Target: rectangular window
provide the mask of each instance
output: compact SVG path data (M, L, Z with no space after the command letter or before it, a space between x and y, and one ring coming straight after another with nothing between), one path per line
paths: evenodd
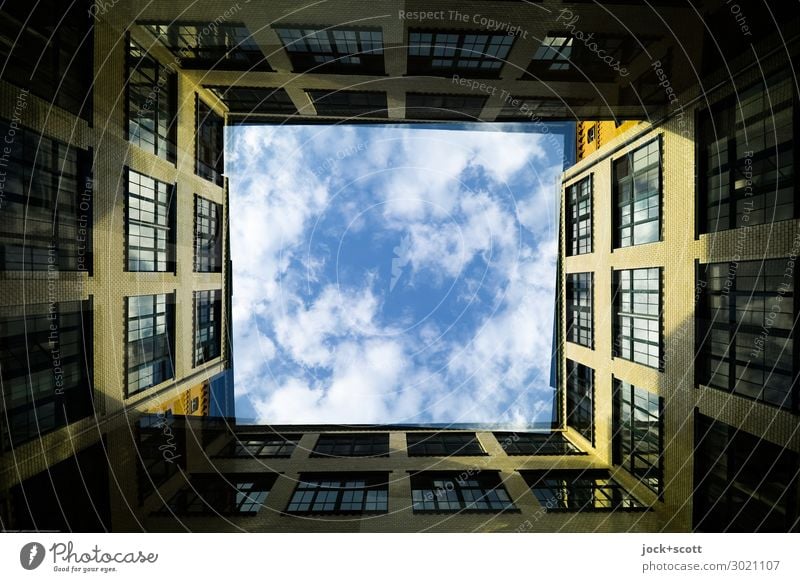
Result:
M591 174L590 176L566 188L566 226L567 256L573 256L593 252L592 231L592 192L593 178Z
M389 433L368 433L366 434L324 434L320 435L312 453L311 457L385 457L389 455Z
M412 504L414 513L435 512L498 512L508 510L516 510L501 480L498 472L484 470L468 476L465 472L450 471L446 472L424 472L411 475Z
M195 251L194 258L194 272L214 272L218 273L222 271L222 258L223 220L222 205L213 202L205 198L195 195L195 206L194 210L195 230L194 247Z
M285 512L293 514L365 514L386 513L388 509L388 473L334 473L332 474L302 474L299 482Z
M211 90L226 106L230 114L268 114L291 115L297 114L297 110L285 89L279 88L272 88L237 86L226 86L204 85L204 87Z
M614 248L619 248L661 241L661 208L662 200L660 148L660 137L634 150L613 162L613 176Z
M255 516L266 502L269 492L276 481L277 475L267 473L205 474L192 474L190 483L176 493L159 513L180 516L206 515L211 516Z
M379 117L384 118L388 117L386 92L354 91L343 91L311 90L307 92L315 107L317 114L322 116L349 117Z
M127 325L126 324L127 344L126 368L127 372L127 385L126 398L174 377L173 355L174 351L174 295L155 295L131 296L126 299Z
M383 40L382 30L378 28L348 29L317 27L277 27L276 31L288 54L295 72L378 75L384 75Z
M612 271L613 288L612 292L614 335L613 355L657 369L661 369L661 351L662 339L661 334L660 303L661 289L659 268L645 268L641 269Z
M93 375L93 310L91 300L0 307L0 383L3 420L0 424L0 450L8 450L91 415L93 411L92 379Z
M614 379L613 451L614 463L622 466L657 494L662 492L663 468L662 414L661 400L657 395L623 381Z
M535 70L548 71L565 71L570 70L574 38L566 36L547 35L542 39L542 43L534 53L532 66Z
M699 175L699 224L701 233L710 233L739 227L773 223L798 217L797 200L799 196L795 182L794 161L796 153L794 146L798 131L794 103L793 80L781 73L757 84L701 112L698 123Z
M222 313L221 290L210 290L208 291L197 291L193 292L195 319L194 366L206 363L220 356L221 344L221 327Z
M183 69L215 70L224 71L272 71L263 53L245 26L241 23L219 22L183 23L179 22L149 22L140 24L161 42L172 54Z
M497 116L497 120L529 120L543 118L579 118L582 107L589 103L590 99L582 97L546 96L518 96L514 95L505 99Z
M566 407L567 425L575 430L594 445L594 369L567 359Z
M408 33L408 75L450 76L455 73L467 74L471 77L499 78L500 71L508 55L516 37L503 33L479 33L459 30L443 32L438 32L410 29Z
M797 531L800 521L797 498L800 478L800 455L784 446L772 443L757 436L703 415L696 415L694 460L695 480L693 491L693 521L695 530L705 532L786 532Z
M408 452L408 456L473 456L486 454L479 442L475 433L419 433L411 432L406 434Z
M703 284L698 307L698 342L697 379L701 384L797 412L800 408L799 356L795 332L798 321L797 300L795 293L797 270L789 264L789 259L773 259L762 261L744 261L727 263L715 263L702 266L698 278Z
M28 89L35 95L91 123L94 65L94 53L93 34L94 17L92 9L94 2L90 0L82 0L66 3L56 0L41 0L35 3L23 2L4 2L0 8L0 60L3 64L3 79L21 88Z
M583 512L644 510L648 509L614 480L610 478L608 470L566 470L520 471L539 502L547 512Z
M177 75L175 71L162 65L156 60L149 56L142 47L130 39L128 34L126 62L127 67L126 106L128 124L127 129L127 140L146 151L174 163L176 159L177 139Z
M488 96L472 95L407 93L406 98L406 117L410 119L433 120L469 120L474 121L479 119Z
M566 314L567 332L567 340L590 348L594 347L593 338L593 273L566 274L567 308Z
M224 160L224 120L196 96L196 166L195 173L219 186L223 186Z
M126 216L127 246L127 271L136 271L175 272L175 242L176 236L175 221L174 186L128 169L127 174Z
M507 455L524 455L528 456L547 455L575 455L584 454L559 432L547 433L526 433L497 432L493 434Z
M10 122L0 119L0 134L11 140L0 148L0 168L2 172L0 186L2 221L0 232L0 271L45 271L55 266L60 271L85 271L93 273L93 184L91 170L91 153L21 127L12 128Z
M298 434L257 434L238 434L221 456L245 458L290 458L298 444L302 435Z

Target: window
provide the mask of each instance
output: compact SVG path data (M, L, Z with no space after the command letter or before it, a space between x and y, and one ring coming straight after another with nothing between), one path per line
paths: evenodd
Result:
M336 473L332 474L303 474L285 512L296 514L355 514L384 513L388 511L388 473L368 473L364 474L350 473Z
M236 86L214 86L204 85L204 87L210 89L220 100L224 102L230 114L248 114L253 113L264 114L297 115L297 110L285 89L277 88L248 87Z
M661 365L660 272L660 268L646 268L642 269L612 271L613 287L614 343L612 355L658 369Z
M311 90L307 92L311 98L318 115L325 116L350 117L379 117L384 118L388 117L386 92L340 91Z
M609 476L609 472L605 470L550 470L546 471L520 471L539 502L546 511L584 512L603 511L643 510L647 508Z
M277 27L276 31L282 42L290 58L295 72L303 72L378 75L384 75L383 44L382 30L370 28L355 29L292 27Z
M765 224L796 218L798 193L795 183L794 161L795 153L794 143L797 137L792 79L780 74L759 83L739 93L738 100L730 98L700 113L698 127L700 191L699 225L701 233L709 233L738 227Z
M572 56L573 42L573 38L562 36L546 36L542 39L542 43L536 51L533 57L533 61L537 63L539 69L545 68L545 70L554 71L564 71L570 69L570 61Z
M316 457L385 457L389 455L389 433L375 433L373 434L324 434L320 435L311 456Z
M174 70L160 65L158 61L150 57L142 47L130 39L128 34L127 58L126 60L128 81L126 86L127 140L144 150L174 163L176 159L177 123L177 75Z
M127 271L175 272L175 242L176 238L175 219L175 205L173 201L175 186L160 181L128 169L127 174L126 219L127 241Z
M693 498L694 530L706 532L783 532L797 531L800 524L797 499L800 476L800 455L784 446L772 443L742 430L698 413L695 426L696 441L694 458L695 478Z
M614 249L659 241L661 237L660 215L661 199L660 137L627 154L613 162L614 236Z
M223 136L224 126L224 119L219 116L207 105L196 96L196 110L197 114L196 135L196 174L214 183L219 186L223 186L224 158L224 140Z
M595 126L591 127L587 130L587 142L590 143L594 142L595 138Z
M91 172L91 153L20 127L12 128L10 122L0 119L0 134L12 140L0 149L0 168L2 172L0 186L2 221L0 232L0 271L44 271L55 268L61 271L86 271L92 274L93 262L93 184Z
M220 356L222 307L220 290L213 290L209 291L194 291L195 325L195 346L194 366L208 362Z
M234 71L272 71L259 47L243 24L226 22L181 23L177 22L143 23L143 27L161 42L173 55L183 69Z
M474 456L486 454L477 439L475 433L406 433L408 456Z
M298 434L274 434L238 434L221 456L248 458L254 457L259 458L290 458L298 444L302 435Z
M566 188L566 199L567 205L566 214L567 256L573 256L593 252L592 233L592 174L582 180Z
M190 400L189 414L194 413L198 411L199 409L199 397L195 397Z
M614 379L614 407L613 450L614 463L622 466L656 493L660 493L662 488L663 463L662 458L662 419L661 400L657 395L623 381Z
M549 433L525 433L495 432L495 437L507 455L524 455L528 456L545 455L573 455L584 454L559 432Z
M424 472L411 475L412 503L414 513L433 512L496 512L516 509L500 479L499 473L495 471L480 471L470 475L464 472L449 471L451 472Z
M222 206L195 194L195 233L194 246L195 250L194 261L194 271L199 272L222 272L222 250L223 228Z
M172 354L174 353L174 295L161 294L128 297L126 301L127 323L127 355L126 359L127 377L127 397L172 378L174 374Z
M566 274L567 300L567 340L593 349L593 273Z
M0 424L0 450L8 450L91 415L93 411L92 381L93 373L93 313L91 300L1 307L0 315L0 384L3 420ZM61 371L56 374L54 364L57 358Z
M151 493L157 489L186 466L186 431L177 426L170 410L163 414L150 414L142 416L136 423L137 474L139 503L141 504Z
M201 474L192 474L190 483L176 494L160 513L172 514L178 516L209 515L222 515L255 516L266 502L268 494L276 480L276 475L263 473L247 474Z
M800 394L798 345L795 336L797 321L795 287L797 276L788 259L709 264L705 266L705 282L699 276L701 291L698 308L698 352L701 356L697 360L698 383L797 412L800 408Z
M567 425L575 430L594 445L594 370L586 366L567 359L566 409Z
M477 120L480 116L488 96L470 95L455 95L408 93L406 97L406 115L409 119L436 120L451 120L456 119L471 120Z
M92 117L92 96L94 65L93 27L94 17L91 8L93 2L86 0L64 3L58 0L43 0L34 3L22 2L3 2L0 11L0 60L3 64L3 79L18 86L67 111L91 123Z
M496 119L513 120L538 120L542 118L557 119L555 118L574 119L580 117L580 108L590 102L590 99L579 97L568 97L560 96L556 97L551 96L530 96L526 97L514 96L504 99Z
M408 75L424 75L447 76L460 72L473 77L484 77L499 78L501 68L511 49L515 36L502 33L488 34L463 31L435 32L410 29L408 35Z

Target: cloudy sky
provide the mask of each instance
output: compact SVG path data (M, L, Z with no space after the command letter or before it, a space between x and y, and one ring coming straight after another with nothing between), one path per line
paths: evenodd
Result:
M561 139L551 134L396 127L339 126L228 127L225 170L230 178L232 255L234 270L233 320L237 416L265 423L419 423L498 422L520 426L550 419L552 400L549 375L552 336L556 242L555 180L562 162Z

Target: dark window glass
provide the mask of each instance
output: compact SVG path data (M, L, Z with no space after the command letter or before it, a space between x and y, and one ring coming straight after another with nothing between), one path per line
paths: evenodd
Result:
M389 456L389 433L370 433L368 434L324 434L320 435L311 456L317 457Z
M196 174L220 186L223 186L224 160L224 119L219 116L207 105L197 97L196 102L197 119L196 128Z
M317 114L323 116L352 117L388 117L386 93L380 92L345 91L332 91L334 92L312 90L308 92L314 104Z
M227 107L230 113L244 114L255 113L295 115L297 110L285 89L277 88L246 87L238 86L207 86Z
M661 360L660 283L660 268L645 268L643 269L613 271L613 296L614 338L613 355L660 370Z
M792 78L781 75L762 81L737 95L738 100L729 99L700 113L698 131L700 174L700 227L702 234L745 226L772 223L797 217L796 201L798 197L794 169L796 127Z
M800 517L797 501L800 472L800 455L780 445L769 442L742 430L702 415L697 415L695 455L695 479L693 498L694 528L699 531L712 532L787 532L800 530Z
M625 247L659 241L661 237L660 226L661 188L660 139L656 139L614 161L613 168L614 230L614 248Z
M590 127L587 132L587 142L590 143L594 142L595 138L595 127Z
M2 79L27 90L46 101L90 122L92 118L92 93L94 66L92 1L86 0L65 3L58 0L41 0L37 2L4 2L0 8L0 61L2 65Z
M194 246L195 250L194 263L194 271L199 272L222 272L222 258L223 218L221 205L199 196L195 195L195 233Z
M239 23L184 23L173 22L169 23L143 23L144 27L170 50L183 69L198 69L244 71L271 71L264 55L246 27Z
M647 508L615 481L609 477L609 472L605 470L549 470L545 471L520 471L539 502L548 512L553 511L582 512L605 511L643 510Z
M173 496L167 505L160 513L173 514L179 516L206 515L256 515L263 506L276 479L276 475L263 473L251 474L215 474L192 474L190 483Z
M290 58L295 72L303 72L378 75L384 75L383 41L382 30L369 28L359 29L352 29L300 27L277 27L276 31L282 42Z
M176 241L174 191L176 187L128 169L128 184L126 200L127 258L127 271L147 271L166 272L175 270L175 242Z
M89 151L79 149L21 127L13 129L8 121L0 120L0 133L6 141L0 148L0 209L2 213L2 227L0 231L0 270L7 271L51 270L92 272L93 184L90 171L91 155Z
M588 367L568 359L567 364L566 409L567 425L577 431L594 445L594 370Z
M593 349L593 273L566 274L567 306L567 340Z
M484 455L485 453L474 433L406 433L408 456L461 456Z
M535 52L529 69L531 73L539 73L557 71L566 71L575 66L571 62L573 55L574 39L569 36L548 35L543 38L541 44Z
M147 496L157 489L186 466L186 437L182 426L176 426L175 420L171 413L146 415L138 420L136 428L138 458L137 469L139 501L141 505Z
M500 479L499 474L495 471L480 471L469 475L465 472L449 471L451 472L428 472L418 473L411 476L412 504L414 513L431 512L496 512L516 509Z
M248 458L290 458L298 444L302 435L298 434L238 434L221 456Z
M504 62L508 55L516 37L503 33L479 33L467 31L456 31L440 32L410 29L408 33L408 74L413 75L426 75L449 76L455 73L460 73L475 77L485 77L498 78Z
M592 175L566 188L566 222L567 256L571 256L589 253L593 252L592 231Z
M797 320L795 289L797 268L789 264L788 258L762 261L747 261L708 264L699 276L706 280L700 282L701 292L698 310L698 380L701 384L761 401L771 405L798 411L800 395L798 352L795 335Z
M525 433L495 432L495 437L507 455L525 455L529 456L542 455L573 455L584 454L559 432L549 433Z
M660 493L662 489L662 428L661 399L656 395L648 391L619 380L615 380L614 391L614 412L613 447L614 463L621 465L656 493Z
M195 366L205 363L219 357L221 346L221 332L222 306L220 290L211 290L207 291L194 291L195 324L194 361Z
M286 513L303 514L351 514L384 513L388 511L388 474L384 473L335 473L333 474L302 474L300 480L286 509Z
M176 162L177 118L177 75L174 70L163 66L157 61L149 56L141 46L129 39L127 56L128 78L126 100L128 124L127 137L130 142L147 151L172 162Z
M50 303L0 308L0 384L2 388L3 411L0 422L0 443L5 451L88 416L93 412L92 393L93 317L91 300Z
M503 100L502 107L497 117L499 119L536 121L542 118L555 119L559 118L573 120L579 117L579 113L576 109L590 102L590 99L579 97L556 97L546 96L511 97Z
M127 397L174 377L173 359L174 347L174 295L159 294L161 295L128 296L126 309L127 313Z
M406 117L410 119L435 120L451 120L455 119L474 120L479 119L488 96L472 95L461 95L408 93L406 97Z

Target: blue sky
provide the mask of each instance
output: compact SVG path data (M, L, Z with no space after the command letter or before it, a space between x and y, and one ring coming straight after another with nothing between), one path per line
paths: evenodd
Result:
M237 416L265 423L461 423L495 422L522 426L550 419L553 394L549 382L556 252L556 179L563 165L561 136L537 133L352 125L348 126L261 126L228 128L226 162L231 194L231 240L234 271L233 320Z

